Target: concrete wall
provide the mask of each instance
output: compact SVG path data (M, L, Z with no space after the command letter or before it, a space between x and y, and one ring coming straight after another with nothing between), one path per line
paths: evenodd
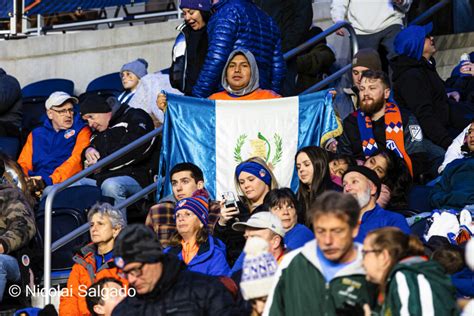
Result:
M52 78L66 78L74 81L77 94L82 93L89 82L99 76L109 73L119 71L121 66L126 62L141 57L145 58L149 63L149 71L156 71L168 67L171 63L171 49L175 39L176 33L175 27L180 23L177 19L173 21L96 31L87 31L75 33L55 34L21 40L0 41L0 67L17 78L22 86L40 80Z

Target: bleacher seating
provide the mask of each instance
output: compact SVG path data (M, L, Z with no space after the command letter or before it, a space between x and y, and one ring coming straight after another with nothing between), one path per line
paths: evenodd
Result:
M30 16L39 14L44 15L49 14L69 12L73 12L79 9L84 10L95 9L99 9L107 7L116 6L120 6L129 4L134 3L147 2L147 0L78 0L74 1L54 0L45 1L25 0L25 15Z
M12 159L16 160L19 150L20 143L19 142L18 138L12 137L0 137L0 152L1 152L7 155Z
M121 81L119 72L114 72L116 73L112 73L105 75L101 76L91 81L88 85L85 93L80 96L80 100L84 99L85 96L92 94L96 94L104 96L118 96L123 90L122 82Z
M22 89L22 96L24 99L31 98L39 98L43 97L47 98L52 93L56 91L62 91L74 96L74 82L67 79L56 78L52 79L43 80L29 84Z

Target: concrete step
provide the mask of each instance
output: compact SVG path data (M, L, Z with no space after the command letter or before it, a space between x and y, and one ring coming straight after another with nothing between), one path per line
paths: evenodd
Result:
M453 68L459 63L461 55L465 53L469 53L474 51L474 32L469 33L464 33L440 36L435 38L435 43L438 50L434 57L435 57L437 64L437 70L439 74L444 80L448 78L451 73Z

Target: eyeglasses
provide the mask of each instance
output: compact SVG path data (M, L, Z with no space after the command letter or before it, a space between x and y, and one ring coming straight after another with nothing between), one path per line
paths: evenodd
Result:
M364 257L369 253L379 253L383 251L380 249L373 249L371 250L362 250L361 253L362 251L362 256Z
M50 109L57 113L61 115L65 115L69 113L71 114L75 114L73 113L75 112L73 108L68 109L58 110L52 108Z
M143 266L146 264L144 263L140 263L142 264L134 268L129 270L130 271L123 271L123 276L124 274L125 278L129 276L130 275L136 278L139 278L143 273Z

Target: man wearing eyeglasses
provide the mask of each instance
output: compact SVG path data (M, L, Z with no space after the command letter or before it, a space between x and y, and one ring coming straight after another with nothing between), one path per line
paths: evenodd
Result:
M359 226L358 222L360 208L356 199L352 196L332 191L327 191L319 196L308 211L316 238L303 246L287 254L280 264L276 273L273 288L268 296L263 315L364 315L363 306L367 304L373 306L376 300L376 286L367 282L365 278L365 273L362 267L362 246L354 242Z
M163 253L161 246L155 233L150 228L140 224L132 224L122 230L114 244L115 263L122 271L130 286L136 290L136 294L126 298L114 308L112 316L127 315L209 315L240 315L229 290L215 277L189 271L184 263L178 260L176 256Z
M33 192L40 192L47 186L60 183L82 170L81 158L81 154L84 148L88 146L90 142L91 131L81 118L79 113L75 114L74 105L78 103L78 99L64 92L58 91L50 95L45 104L47 117L44 121L43 125L34 129L29 135L19 157L18 161L28 179L28 184Z

